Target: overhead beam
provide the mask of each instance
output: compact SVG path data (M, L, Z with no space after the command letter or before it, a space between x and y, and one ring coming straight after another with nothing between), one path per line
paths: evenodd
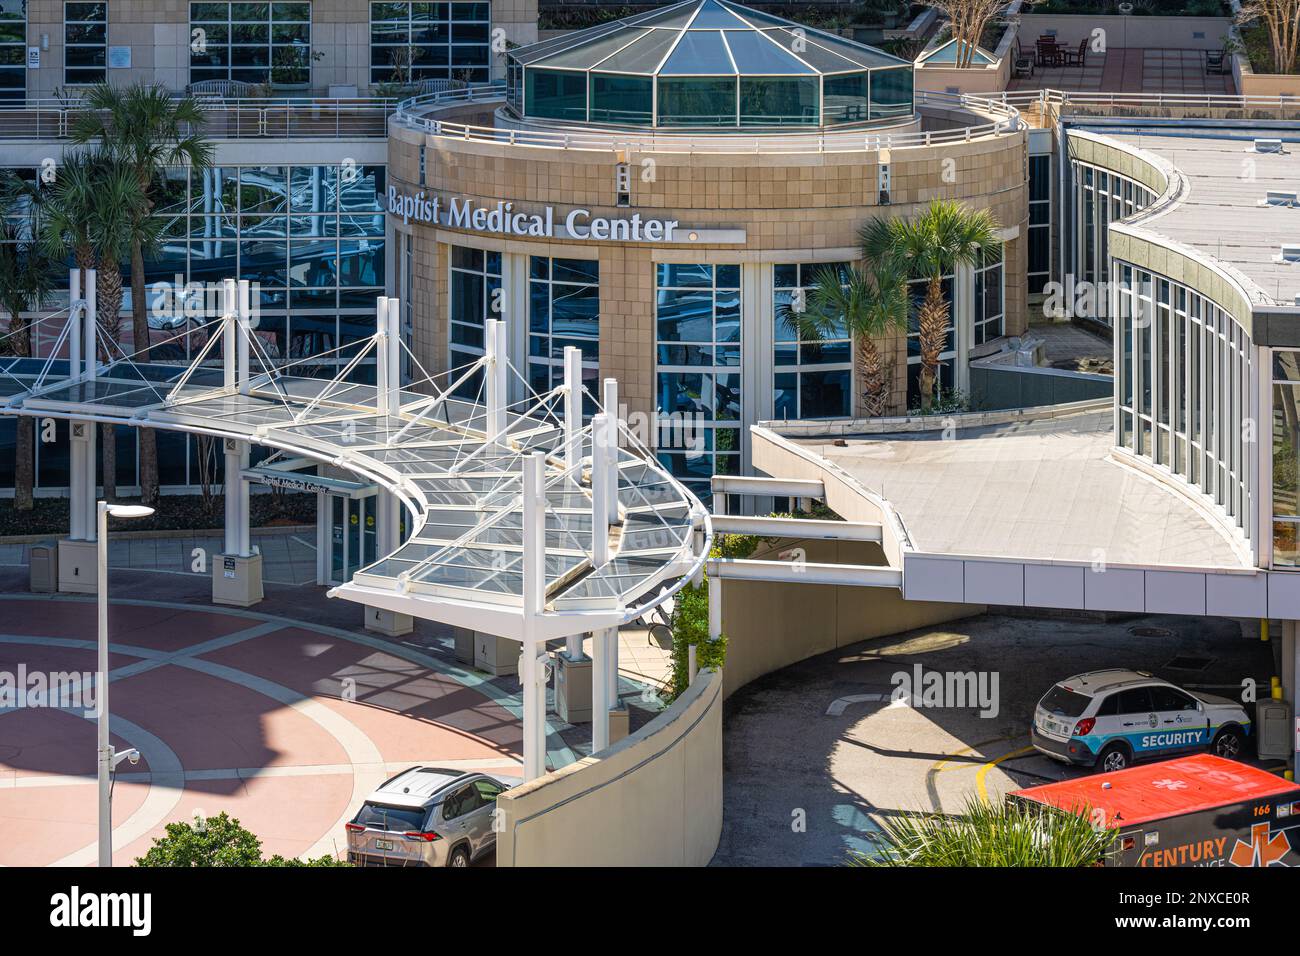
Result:
M762 495L824 499L825 493L823 482L819 480L793 479L783 479L760 477L714 475L711 480L712 490L715 494Z
M794 561L718 558L707 561L708 576L728 580L741 580L820 585L902 588L902 571L885 566L845 565Z
M712 515L711 520L715 532L729 534L751 534L769 537L826 540L844 540L878 542L883 541L883 529L880 523L773 517Z

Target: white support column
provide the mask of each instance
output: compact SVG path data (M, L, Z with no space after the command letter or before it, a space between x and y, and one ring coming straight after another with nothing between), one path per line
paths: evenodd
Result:
M722 579L719 577L709 578L709 627L708 631L710 639L715 639L722 635Z
M564 456L566 465L572 465L581 453L582 405L582 356L580 348L569 346L564 349L564 381L566 391L564 405L565 451Z
M609 523L607 517L612 489L609 484L610 472L602 465L607 455L607 446L610 440L610 418L602 411L593 417L592 426L593 437L591 478L592 498L592 566L598 568L609 562Z
M610 495L606 502L607 507L608 523L612 525L619 523L618 496L618 476L619 448L621 441L621 431L619 425L618 392L617 379L609 378L603 382L603 404L608 420L608 437L604 467L608 470L610 478Z
M609 689L609 683L606 676L609 656L609 630L593 631L592 641L592 753L596 753L609 747L609 715L612 705Z
M225 499L224 545L223 553L229 555L238 555L241 537L240 530L241 517L239 513L241 497L236 490L237 486L243 483L239 476L243 466L243 455L240 447L242 443L230 438L224 440L224 459L226 494Z
M250 338L251 334L250 315L250 280L238 280L238 332L236 346L236 370L238 390L241 395L249 395L251 382L250 365Z
M70 437L69 456L69 537L73 540L87 540L86 515L86 499L91 496L85 486L85 460L86 452L85 443L72 434L82 422L69 422Z
M545 665L541 659L545 648L535 641L536 619L543 613L545 592L545 452L534 452L524 460L523 519L523 636L520 665L523 700L523 735L524 781L535 779L545 774Z
M240 441L238 458L239 466L234 476L239 520L237 528L237 554L244 559L252 555L250 522L251 518L250 499L250 483L242 477L243 470L249 467L250 457L250 446L248 442ZM230 490L230 479L227 478L227 489Z
M238 287L234 278L228 278L223 281L223 319L221 331L222 337L223 367L223 384L226 389L233 390L237 388L237 373L236 366L238 307Z
M77 310L77 303L81 297L80 282L81 276L80 269L69 269L69 295L70 311L68 320L69 326L69 377L76 377L82 373L82 350L81 346L83 326L82 320Z
M379 416L389 415L389 385L388 381L389 365L386 359L388 331L388 304L389 300L387 296L378 296L376 302L375 362L376 370L376 411Z
M392 296L388 301L388 308L386 326L386 353L376 356L377 364L383 364L387 366L388 402L389 413L396 416L401 410L401 300Z
M92 380L96 377L98 361L97 357L98 351L97 325L96 270L91 269L84 272L83 298L86 304L83 320L82 346L88 379Z
M83 466L85 470L84 486L86 493L83 504L84 509L83 518L87 532L87 540L96 541L98 525L98 515L96 471L97 461L97 439L99 428L96 422L87 421L78 423L84 426L85 456Z
M489 436L501 434L505 430L507 397L507 360L505 326L500 320L487 319L485 323L485 349L488 361L485 371L486 427Z

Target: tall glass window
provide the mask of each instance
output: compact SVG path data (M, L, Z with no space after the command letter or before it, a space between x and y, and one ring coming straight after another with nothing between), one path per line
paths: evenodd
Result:
M874 120L893 117L911 115L913 111L913 72L910 66L872 71L870 75L870 118Z
M735 77L720 78L698 77L674 78L660 77L658 81L658 124L665 126L737 126L737 81Z
M311 2L244 3L236 2L191 2L190 7L190 81L197 82L207 80L233 80L260 84L271 83L288 86L309 86L312 60L311 35Z
M1277 351L1273 354L1272 377L1272 456L1273 566L1293 568L1300 567L1300 421L1300 351Z
M371 82L418 82L425 79L449 79L481 84L490 80L490 2L449 2L371 2L370 7L371 32L370 47Z
M0 100L24 100L26 87L26 0L0 0Z
M590 121L624 125L651 125L653 121L653 78L646 76L632 76L592 73L590 77Z
M105 82L107 63L108 2L65 2L64 7L65 35L65 51L64 81L66 85L87 85Z
M828 75L823 78L823 96L822 121L825 126L866 121L869 116L869 72L835 75Z
M485 353L485 321L489 318L501 318L501 253L452 245L449 282L449 368L454 371L472 363ZM474 401L482 401L481 389L483 382L482 373L476 373L457 389L456 395Z
M1028 246L1028 260L1027 269L1028 291L1030 295L1043 294L1051 273L1051 203L1052 191L1050 154L1029 157L1029 222L1027 234Z
M528 115L536 117L582 121L587 118L586 110L587 82L583 72L556 70L527 70L525 80L525 110Z
M740 469L742 407L741 378L741 302L739 265L663 264L656 265L656 403L660 421L657 437L658 455L666 467L706 501L710 496L710 479L713 474L738 474Z
M1092 165L1076 161L1071 164L1074 179L1075 227L1070 256L1072 274L1076 282L1087 282L1100 286L1109 274L1108 224L1135 214L1155 200L1156 194L1134 180ZM1086 316L1110 324L1108 292L1099 286L1094 297L1094 315ZM1031 199L1031 254L1033 242L1033 203ZM1050 217L1050 190L1044 212ZM1045 246L1051 241L1043 238ZM1031 179L1031 197L1034 191Z
M816 77L791 78L783 77L740 77L739 82L740 126L764 126L819 125L818 81Z
M1117 263L1118 280L1116 330L1119 340L1118 390L1120 431L1117 442L1197 488L1241 528L1247 539L1253 536L1250 489L1252 462L1244 421L1248 415L1251 374L1249 338L1228 313L1191 288L1123 263ZM1277 402L1288 386L1274 388L1274 442L1279 441Z
M1003 251L1000 245L996 250L991 250L986 254L983 266L974 270L974 308L973 345L980 345L1004 335L1004 270Z
M599 385L599 265L598 261L531 256L530 260L528 374L530 388L539 395L564 382L563 354L566 347L579 347L583 356L583 382L589 394L583 399L584 415L594 414Z
M807 341L784 317L788 311L801 312L808 292L822 272L829 270L845 275L848 263L802 263L774 265L774 336L773 417L778 420L847 417L852 413L852 342L844 325L817 341Z

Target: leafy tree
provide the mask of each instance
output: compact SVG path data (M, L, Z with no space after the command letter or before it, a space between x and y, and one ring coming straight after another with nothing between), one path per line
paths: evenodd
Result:
M1098 865L1116 837L1113 830L1094 828L1086 811L1074 813L1009 801L992 804L971 796L960 816L915 811L885 820L878 842L880 849L877 855L855 854L848 861L850 865L897 867L1082 867Z
M215 817L197 818L194 823L178 822L166 824L166 836L155 838L154 843L144 856L136 859L135 864L141 867L328 867L349 865L327 856L306 860L288 859L278 855L263 859L260 840L224 811Z
M1295 73L1297 66L1297 57L1300 53L1300 0L1244 0L1237 16L1240 23L1247 24L1261 22L1267 31L1274 70L1279 73Z
M37 208L23 192L21 185L15 178L4 183L0 198L3 220L0 224L0 307L8 316L5 338L0 343L0 348L14 356L32 356L31 324L26 315L43 307L52 291L53 275L52 265L36 241L38 226ZM35 423L30 416L21 416L16 420L15 475L14 510L29 511L33 508Z
M156 223L147 216L148 201L133 170L111 154L98 150L68 153L52 184L38 189L33 194L41 210L39 236L42 249L52 257L65 257L69 250L78 269L96 269L96 318L105 338L97 344L85 343L83 347L108 362L119 358L122 301L124 297L121 264L130 254L134 242L139 241L150 252L156 247L158 235ZM116 445L114 425L101 425L104 495L110 500L116 497Z
M145 279L145 255L151 230L156 229L149 221L167 169L183 165L199 171L211 166L214 147L202 131L207 119L200 104L190 96L175 100L163 85L138 84L120 88L101 83L89 89L83 99L84 110L77 114L70 131L73 143L97 143L103 150L132 170L146 199L145 208L135 220L135 232L130 245L130 285L135 362L144 362L149 360L150 335L146 312ZM139 429L139 447L142 499L147 505L158 502L158 470L156 436L153 429Z
M872 219L861 228L859 238L866 260L874 269L892 271L927 280L927 290L919 312L919 341L921 356L920 392L923 412L928 412L935 398L940 358L946 344L950 326L950 305L943 297L942 280L944 275L962 266L982 265L984 253L998 246L998 222L988 210L973 210L957 200L935 200L916 217Z
M885 415L888 406L890 379L883 362L877 340L892 331L906 330L908 302L906 279L898 270L883 264L873 269L852 268L844 275L827 267L816 274L802 311L787 306L782 308L782 319L805 340L816 341L842 336L846 330L853 339L860 379L860 413L869 417Z

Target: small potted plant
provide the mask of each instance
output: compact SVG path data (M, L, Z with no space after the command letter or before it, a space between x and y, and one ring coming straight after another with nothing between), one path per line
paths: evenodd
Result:
M270 79L272 87L278 92L306 91L310 89L310 63L321 60L324 56L323 51L313 51L304 44L296 43L276 47L273 52Z

